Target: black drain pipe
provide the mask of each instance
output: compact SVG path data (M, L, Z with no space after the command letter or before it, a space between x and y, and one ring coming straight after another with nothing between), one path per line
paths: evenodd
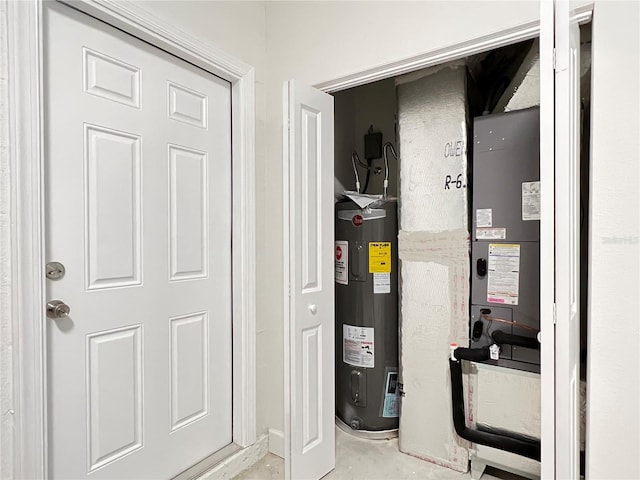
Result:
M456 348L453 353L455 360L449 359L450 369L452 401L453 421L456 433L462 438L471 442L499 449L540 461L541 455L540 441L535 439L509 432L499 433L471 429L466 426L463 390L461 359L476 361L489 359L488 347L479 349Z
M540 349L540 344L536 337L527 337L519 335L506 333L499 330L492 333L491 335L493 339L497 344L501 345L505 344L508 345L524 347L531 349L538 350Z

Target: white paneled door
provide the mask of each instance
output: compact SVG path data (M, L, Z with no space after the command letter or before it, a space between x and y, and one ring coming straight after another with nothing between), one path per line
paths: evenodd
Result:
M580 439L579 430L580 408L580 253L580 135L581 102L580 87L580 31L577 19L571 10L569 2L557 1L555 5L555 50L556 54L555 85L555 243L556 258L555 265L556 320L555 331L556 356L555 360L556 478L580 478Z
M286 167L289 191L288 206L288 227L289 256L288 287L289 325L285 327L288 338L285 380L285 478L299 480L313 480L321 478L335 467L334 326L334 222L333 218L334 186L333 132L334 128L333 97L307 86L291 81L285 85L285 114L289 127L285 135Z
M541 478L573 479L580 477L579 404L580 333L579 329L580 243L580 32L577 12L571 10L570 1L540 2L541 22L540 51L541 56L540 79L541 108L540 115L541 141L540 145L541 187L541 333L542 467Z
M64 264L64 277L46 280L47 300L59 300L71 307L68 317L48 320L49 477L56 479L103 478L169 478L232 442L231 285L231 84L57 2L46 2L45 11L44 57L46 206L46 261Z

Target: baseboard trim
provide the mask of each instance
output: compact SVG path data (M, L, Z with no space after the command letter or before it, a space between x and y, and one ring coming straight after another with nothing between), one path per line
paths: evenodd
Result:
M266 455L269 450L269 435L265 434L259 437L255 443L232 454L212 467L212 468L197 476L192 478L192 480L227 480L235 477L252 466Z
M280 457L284 459L284 435L282 431L273 429L269 429L269 452Z

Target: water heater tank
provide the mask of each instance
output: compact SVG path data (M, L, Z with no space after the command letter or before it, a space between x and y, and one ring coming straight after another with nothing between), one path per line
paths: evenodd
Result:
M385 198L363 209L350 200L337 203L335 224L336 244L335 249L336 279L335 300L336 336L336 413L338 418L355 430L376 431L398 429L399 405L398 372L398 292L397 221L397 200Z

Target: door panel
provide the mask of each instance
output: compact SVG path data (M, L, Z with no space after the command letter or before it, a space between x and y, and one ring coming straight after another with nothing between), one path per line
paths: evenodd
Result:
M285 148L289 175L289 283L290 287L288 340L289 358L285 382L287 386L285 430L285 477L297 479L318 479L333 469L335 464L334 397L334 309L333 259L334 238L333 209L333 97L292 81L286 85L286 112L289 122Z
M541 22L540 50L541 136L540 146L541 200L541 355L541 392L542 478L579 478L578 392L579 382L579 269L580 247L579 240L580 216L579 193L580 97L579 70L580 34L577 19L570 10L570 2L540 2Z
M170 319L171 331L171 432L195 421L209 413L208 402L209 393L211 386L209 382L209 370L208 313L203 312L195 314L182 316Z
M208 274L207 270L208 244L207 212L208 200L207 165L208 161L206 153L187 149L173 145L169 145L169 176L170 188L169 199L170 249L171 281L198 278L205 278Z
M84 150L85 154L85 216L84 220L85 234L88 240L88 258L85 259L87 284L87 290L139 285L141 280L141 151L139 136L91 125L85 124ZM114 250L118 252L117 256L113 255Z
M140 109L141 73L139 68L84 47L84 88L85 92L107 99Z
M87 336L88 419L89 471L93 471L143 446L142 431L143 407L142 388L142 326L138 326L99 333Z
M177 474L232 442L231 319L231 91L228 83L55 1L45 5L45 76L46 260L65 264L65 278L47 281L47 298L63 300L72 310L67 318L48 320L49 364L49 473L52 478L165 478Z
M580 31L576 20L571 14L569 2L555 2L556 70L555 75L555 163L556 215L556 368L555 387L556 409L556 478L580 478L579 428L580 316L579 312L580 264L580 56Z

